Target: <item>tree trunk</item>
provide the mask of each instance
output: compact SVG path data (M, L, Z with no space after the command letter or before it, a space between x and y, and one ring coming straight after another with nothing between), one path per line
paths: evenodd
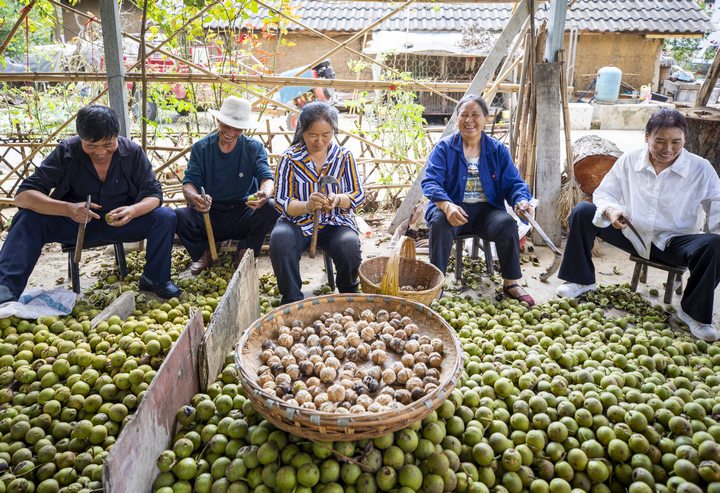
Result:
M623 154L615 144L608 140L595 135L587 135L576 140L572 145L573 163L573 168L575 177L581 188L586 194L591 195L614 164L617 159Z
M681 110L685 115L688 123L689 131L685 144L685 147L688 151L698 155L710 161L715 170L720 176L720 132L720 111L713 108L695 108Z

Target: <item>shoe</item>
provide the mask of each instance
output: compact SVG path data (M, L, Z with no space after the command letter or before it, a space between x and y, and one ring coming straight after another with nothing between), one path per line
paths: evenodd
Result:
M574 298L579 296L587 292L595 290L597 286L595 283L587 285L567 282L565 282L557 288L556 293L558 297L570 298Z
M531 307L535 305L535 301L530 295L526 293L521 295L516 295L512 294L511 290L515 288L524 289L517 284L512 284L507 286L503 286L503 293L505 297L518 300L519 301L527 303Z
M191 263L190 267L190 271L193 276L196 276L209 267L211 263L210 253L207 249L197 261Z
M164 283L155 283L144 275L140 277L139 288L142 291L148 291L152 292L161 298L166 299L177 297L182 293L182 290L175 285L171 280Z
M694 319L680 308L678 308L677 317L687 325L692 335L698 339L709 342L713 342L719 339L719 336L714 327L710 324L706 324L699 322Z

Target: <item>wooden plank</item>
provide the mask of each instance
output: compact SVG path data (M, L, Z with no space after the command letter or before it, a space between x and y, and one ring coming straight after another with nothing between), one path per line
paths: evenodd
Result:
M559 158L561 154L560 123L561 106L560 85L560 72L563 66L557 62L536 64L534 70L537 110L536 124L537 132L537 142L541 143L537 148L535 176L535 196L539 199L540 203L537 209L536 220L555 244L561 244L561 225L558 216L557 206L561 185L561 164ZM533 236L534 243L541 244L542 240Z
M202 340L203 324L201 312L197 310L185 329L175 343L146 392L145 396L133 418L122 431L117 441L113 446L106 462L103 467L103 487L106 492L115 493L151 493L152 483L159 472L155 464L160 453L170 447L175 428L177 411L181 406L190 402L192 397L199 391L198 366L198 350Z
M136 293L133 291L126 291L117 298L100 313L91 320L91 327L96 327L99 323L108 319L112 316L116 315L123 320L127 319L135 309L135 297Z
M507 55L509 49L515 38L521 31L530 14L530 5L528 0L522 0L508 22L480 67L465 94L481 94L498 67L503 58ZM425 164L423 164L412 186L397 211L388 229L389 233L393 234L397 227L411 215L413 209L423 198L421 183L424 176ZM456 119L454 113L449 120L440 138L447 136L455 130L456 124Z
M697 107L702 107L707 106L710 96L715 86L720 75L720 49L718 49L716 53L711 66L708 72L701 88L697 95L694 106Z
M225 293L214 312L202 341L200 349L200 385L203 390L215 381L224 366L225 355L233 349L243 331L260 316L259 289L259 280L252 250L248 249L229 283Z

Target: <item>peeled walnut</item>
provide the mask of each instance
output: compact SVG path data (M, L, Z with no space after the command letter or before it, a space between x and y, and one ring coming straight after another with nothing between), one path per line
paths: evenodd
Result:
M413 355L408 353L404 353L401 358L401 362L405 367L410 368L415 365L415 359Z
M349 333L347 336L347 341L350 346L354 348L356 348L362 343L362 339L359 334L355 333Z
M382 380L386 385L390 385L394 383L395 382L397 377L395 372L391 369L387 369L382 372Z
M344 386L337 384L332 385L328 388L327 395L328 399L332 402L339 403L344 401L346 397L346 389Z
M322 335L319 339L319 345L324 348L324 347L328 346L332 347L332 338L328 335Z
M419 351L420 347L420 345L418 341L412 339L405 342L405 351L409 352L409 353L413 354Z
M273 381L269 381L264 384L262 388L267 391L274 392L277 387L277 384Z
M308 347L308 353L309 357L312 356L320 356L322 351L320 350L322 349L318 346Z
M416 401L422 399L426 394L425 390L422 387L418 387L411 390L411 397L413 401Z
M284 367L281 363L273 363L270 368L273 374L277 375L284 372L285 368Z
M299 406L304 409L315 410L316 410L316 407L314 403L310 401L308 401Z
M434 352L432 345L427 343L421 343L420 350L420 351L425 353L429 355L433 352Z
M349 347L351 348L348 348L345 355L347 359L351 362L355 362L360 361L360 354L357 348L353 347Z
M282 335L289 334L291 329L290 327L286 326L280 326L278 329L278 335Z
M296 319L291 322L291 327L303 327L303 325L304 325L302 321L298 319Z
M427 364L429 358L428 354L425 353L421 351L417 352L413 354L416 363L423 363Z
M292 336L288 333L285 333L280 335L277 340L279 345L283 346L284 347L289 348L294 344L294 340Z
M378 311L375 317L376 321L381 322L386 322L390 320L390 315L387 310L382 309Z
M427 371L427 366L423 363L416 363L412 368L415 375L421 378L422 378L426 375Z
M372 367L367 370L367 375L368 375L374 378L375 380L380 381L382 376L382 370L378 367Z
M369 326L364 328L361 332L361 336L364 342L372 342L375 338L375 330L371 327Z
M320 344L320 337L316 334L312 334L306 338L306 345L310 347L319 346Z
M438 338L435 338L431 340L431 344L435 352L442 353L444 349L444 344L442 340Z
M265 385L268 382L274 382L274 378L272 374L268 372L261 374L258 378L258 383L261 387Z
M314 396L314 397L313 401L315 405L319 407L326 402L330 401L331 400L329 394L324 392L321 392Z
M440 373L438 369L432 368L428 368L428 370L426 374L426 378L432 378L439 379L440 377Z
M387 406L393 401L392 397L386 394L380 394L374 401L383 406Z
M434 390L439 386L433 383L429 383L425 385L424 389L424 393L426 394Z
M370 322L371 322L375 321L375 314L370 309L366 309L361 313L360 318L365 321Z
M292 395L292 390L289 384L283 383L282 384L278 384L275 390L275 392L276 396L282 398L287 395Z
M292 391L293 389L293 394L295 394L301 390L307 390L307 386L305 382L301 380L300 380L293 382Z
M335 403L331 402L326 402L319 406L318 410L324 412L329 412L331 413L336 411L337 410L337 406Z
M272 368L273 365L280 365L281 363L281 358L275 355L274 355L270 357L267 362L266 365Z
M411 318L407 316L403 316L400 320L400 324L403 326L405 326L413 322Z
M414 375L412 371L408 368L403 368L397 375L397 382L401 385L405 385Z
M428 365L433 368L440 368L443 360L442 356L438 353L431 353L428 358Z
M406 383L405 385L406 389L411 391L416 388L422 388L424 385L423 380L417 377L411 377Z
M369 352L369 347L367 344L363 343L357 348L358 354L358 359L361 361L366 361L368 360L370 351Z
M406 405L412 402L412 399L411 392L405 389L398 389L395 393L395 399L396 401L402 403L400 404Z
M302 390L295 394L295 398L297 402L301 405L302 405L307 402L312 402L313 398L310 392L306 390Z
M376 413L380 412L384 410L384 406L376 402L373 402L369 405L368 406L367 411L369 412Z
M366 412L366 408L364 406L357 404L350 406L349 412L352 414L361 414Z
M406 323L408 324L404 324L404 329L408 335L411 335L416 334L420 331L417 325L413 323Z
M321 383L320 379L317 377L314 376L309 378L306 381L307 386L310 387L315 386L319 386Z
M397 361L395 361L390 365L390 369L394 371L396 374L405 368L405 367L401 362Z
M355 381L353 385L352 390L359 396L365 395L369 394L369 391L366 385L361 381Z
M325 367L321 369L319 376L321 381L324 383L329 383L334 381L337 375L337 373L335 369L326 365Z
M332 357L328 357L325 361L326 366L332 367L336 370L340 369L341 365L341 363L339 359L334 356L330 356Z
M375 393L379 388L379 384L377 380L373 377L368 375L364 378L363 379L363 383L368 389L370 393Z
M370 345L370 347L371 351L378 350L386 350L386 346L384 342L381 340L374 340Z
M281 363L286 369L291 365L292 365L296 364L296 360L294 356L293 356L289 354L281 358Z
M266 365L269 359L269 358L273 356L274 354L273 350L268 349L264 350L261 354L261 361Z
M261 348L263 351L268 350L273 350L276 345L274 341L267 339L269 340L265 340L261 345Z
M357 403L358 405L362 405L366 410L368 406L373 403L373 399L368 395L364 394L363 395L359 395L357 399Z
M384 364L388 357L386 351L381 349L376 349L371 352L370 357L371 361L375 364L381 366Z
M408 337L406 331L402 329L399 329L394 331L393 336L404 341L408 339Z
M350 388L351 389L346 389L345 394L345 401L352 405L356 403L358 396L356 392L355 394L355 391Z
M379 394L384 394L388 395L394 399L395 393L396 391L392 387L389 386L383 387Z
M302 375L306 376L311 376L314 372L314 367L313 363L308 360L304 361L301 361L298 366L300 371Z
M404 352L406 344L403 340L393 337L389 344L390 349L395 352L399 354Z
M325 366L324 362L319 362L314 365L314 375L315 375L319 377L324 368L326 368L326 364Z
M336 346L335 349L334 354L337 359L342 360L345 358L346 352L346 347L344 346Z
M296 364L291 364L286 367L286 374L290 377L292 381L298 380L299 379L301 375L299 366Z
M299 342L302 339L303 335L303 329L299 327L295 327L291 329L290 334L292 336L295 343Z

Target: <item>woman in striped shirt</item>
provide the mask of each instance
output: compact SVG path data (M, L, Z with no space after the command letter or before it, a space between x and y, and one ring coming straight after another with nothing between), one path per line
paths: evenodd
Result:
M277 278L283 304L303 299L300 260L302 253L309 248L313 227L313 216L315 211L320 211L318 246L332 258L336 268L336 284L341 293L357 292L358 282L358 271L361 260L360 243L353 211L364 202L365 195L359 177L355 161L350 151L332 141L338 129L338 113L333 107L323 102L312 102L302 109L292 144L283 154L275 176L275 196L276 206L282 215L272 232L270 242L270 253L273 269ZM327 196L319 190L319 181L324 176L333 176L340 185L327 185Z

